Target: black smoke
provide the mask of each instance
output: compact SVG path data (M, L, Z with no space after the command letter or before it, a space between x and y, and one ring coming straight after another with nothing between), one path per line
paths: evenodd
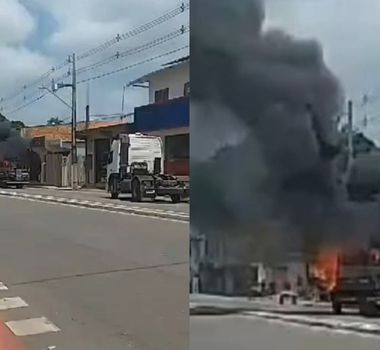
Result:
M18 159L20 161L24 158L27 151L30 145L30 141L20 136L20 131L16 128L15 128L9 120L0 114L0 161L5 159L10 160Z
M336 160L341 151L338 146L336 118L341 113L343 104L343 92L339 82L325 64L321 45L314 40L299 40L279 30L263 30L265 15L263 2L256 0L192 0L191 18L192 92L192 125L197 125L197 129L191 129L191 174L192 178L191 219L192 229L211 235L220 232L254 238L254 243L262 246L268 240L277 242L277 248L300 250L324 242L329 243L358 237L359 228L365 235L378 229L377 223L367 217L376 210L358 208L347 202L345 189L339 182L340 175L336 169ZM221 124L225 117L223 111L234 121L242 136L240 142L230 145L229 140L225 139L225 147L217 147L211 142L222 125L213 127L207 120L219 120L214 111L218 111ZM198 129L203 126L209 130L209 140L197 139ZM206 159L202 156L204 152L198 144L204 144L203 149L215 147L214 154ZM236 132L229 122L229 131L233 136Z

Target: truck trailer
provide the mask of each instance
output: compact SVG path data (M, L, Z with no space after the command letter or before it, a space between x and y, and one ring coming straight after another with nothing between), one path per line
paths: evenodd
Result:
M358 249L354 251L338 251L320 255L310 266L310 270L311 278L315 286L330 299L334 313L341 314L344 306L359 308L360 314L369 316L379 314L380 308L380 249Z
M189 187L185 182L180 180L175 176L162 173L163 165L163 149L162 142L160 137L145 135L137 133L135 134L122 134L113 140L107 163L107 190L113 199L117 199L120 194L131 194L133 201L139 202L146 198L154 199L158 196L169 196L174 203L180 202L184 198L188 197L189 193Z

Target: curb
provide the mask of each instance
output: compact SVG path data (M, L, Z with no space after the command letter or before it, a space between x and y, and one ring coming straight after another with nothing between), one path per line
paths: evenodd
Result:
M335 330L356 332L357 333L362 333L380 336L380 325L368 323L360 322L349 322L340 320L326 319L319 319L308 317L297 316L289 315L283 315L274 313L249 311L246 311L241 313L243 315L263 318L273 320L283 321L296 324L305 325L313 327L320 327Z
M225 315L240 314L244 313L245 309L233 308L226 308L211 306L198 306L194 307L190 307L189 312L190 316L200 316Z
M110 211L136 215L149 216L159 218L175 220L183 222L189 222L189 216L187 213L166 211L166 210L124 206L110 203L95 202L93 201L76 199L72 198L57 197L46 195L32 195L27 193L23 193L0 190L0 195L25 199L30 199L42 202L50 202L62 204L67 204L86 208L110 210Z
M280 321L290 323L312 327L318 327L338 331L347 331L356 333L380 336L380 324L378 325L373 323L359 322L352 322L334 319L318 318L297 315L283 314L279 312L268 312L251 309L249 310L242 308L234 308L200 305L190 305L190 309L189 312L191 316L210 316L237 315L248 316L270 320Z

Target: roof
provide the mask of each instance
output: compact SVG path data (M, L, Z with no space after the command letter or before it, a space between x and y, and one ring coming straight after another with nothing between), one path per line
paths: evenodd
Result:
M45 137L46 140L54 140L71 141L71 125L57 125L55 126L45 126L29 127L23 128L21 132L23 137L30 139L41 137Z
M67 124L63 125L49 126L45 126L29 127L23 128L22 133L23 137L31 139L39 137L45 137L45 140L48 141L60 140L64 142L71 141L71 124ZM131 121L127 118L121 120L120 119L108 121L91 121L88 126L87 130L95 130L124 125L129 123ZM86 126L85 122L80 122L77 126L77 131L80 132L85 130Z
M184 64L189 61L190 61L190 57L189 55L169 62L162 65L164 68L159 69L155 71L153 71L143 76L128 83L127 86L132 86L136 84L141 84L147 82L151 77L152 76L156 74L182 64Z
M185 56L181 58L177 59L173 61L171 61L165 64L162 65L164 66L171 66L176 65L180 63L186 62L190 60L190 55L186 56Z

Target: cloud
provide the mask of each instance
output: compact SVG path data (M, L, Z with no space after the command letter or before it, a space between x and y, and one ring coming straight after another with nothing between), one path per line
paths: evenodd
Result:
M4 45L14 45L22 43L27 37L35 28L35 22L32 16L22 4L17 0L0 0L0 47Z
M8 47L0 47L0 63L1 61L0 70L0 91L9 90L18 86L22 86L27 81L34 79L39 74L43 74L52 64L51 60L45 56L22 47L18 48Z
M68 0L64 1L56 0L32 0L38 3L55 18L59 24L59 28L52 35L49 40L50 44L59 51L71 52L73 51L80 52L93 47L99 44L150 20L179 5L179 0L161 0L149 1L148 7L146 1L134 0L129 1L121 0L112 0L105 2L102 0ZM71 11L73 7L76 11Z
M12 48L0 41L1 78L6 77L0 81L0 97L7 96L37 78L51 67L64 61L68 55L74 52L78 55L136 27L150 21L181 4L180 0L153 0L149 1L131 0L80 0L0 0L0 8L6 4L6 11L10 11L16 7L26 15L25 19L10 22L7 28L7 42L13 42ZM91 113L96 114L104 114L121 112L121 96L123 84L159 68L162 64L187 53L183 51L176 54L129 69L103 79L91 81ZM31 100L25 99L23 92L10 102L0 104L12 107L4 110L4 114L13 119L20 119L29 124L43 123L52 116L67 117L71 114L66 106L50 95L15 113L5 113ZM188 23L189 11L150 30L123 41L102 52L78 62L77 69L112 56L118 51L122 52L148 42L171 32ZM188 44L188 35L140 53L88 71L78 75L78 81L136 63ZM147 90L128 89L126 93L126 112L132 111L135 106L148 103ZM78 88L78 119L83 119L86 99L86 84L80 84ZM56 78L69 71L71 65L67 65L44 80L44 84L49 84L52 77ZM38 86L33 89L29 87L27 96L37 97L40 93ZM64 89L57 92L70 102L70 89ZM62 80L70 83L71 75ZM14 38L9 37L13 32Z

